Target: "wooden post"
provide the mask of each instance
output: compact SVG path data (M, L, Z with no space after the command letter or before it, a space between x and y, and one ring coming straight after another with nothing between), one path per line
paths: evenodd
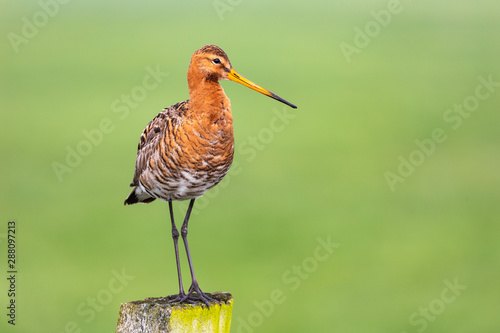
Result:
M209 307L202 303L196 304L181 304L175 303L171 305L167 303L167 298L147 298L141 301L135 301L121 304L117 326L116 333L164 333L168 332L219 333L229 333L230 328L233 300L231 293L218 292L210 294L212 298L218 300L218 303L210 303Z

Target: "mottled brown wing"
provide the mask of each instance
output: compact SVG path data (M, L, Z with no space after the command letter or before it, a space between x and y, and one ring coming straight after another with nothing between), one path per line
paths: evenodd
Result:
M141 135L139 144L138 145L138 149L135 167L135 171L133 181L130 185L131 187L139 185L140 176L147 167L147 164L153 154L159 145L160 141L166 136L167 124L170 121L177 122L179 118L179 115L177 111L185 109L185 104L189 101L184 101L165 109L154 118L146 127Z

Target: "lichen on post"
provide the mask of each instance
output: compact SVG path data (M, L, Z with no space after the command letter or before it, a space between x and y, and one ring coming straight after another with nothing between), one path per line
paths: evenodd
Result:
M141 301L135 301L121 304L116 333L173 333L177 332L210 333L229 333L233 302L232 294L227 293L217 292L209 295L218 302L211 302L208 308L204 303L190 304L168 303L168 298L147 298Z

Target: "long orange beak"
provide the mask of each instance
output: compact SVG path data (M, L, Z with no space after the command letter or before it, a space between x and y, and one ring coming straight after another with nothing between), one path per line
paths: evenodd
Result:
M256 84L240 75L233 69L231 69L231 70L227 75L228 79L241 84L250 88L263 94L279 101L293 108L298 108L295 105L287 101L273 93Z

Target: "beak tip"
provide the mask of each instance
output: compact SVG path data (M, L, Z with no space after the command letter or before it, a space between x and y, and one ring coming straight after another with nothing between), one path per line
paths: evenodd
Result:
M298 107L287 101L273 93L257 85L251 81L245 78L240 75L232 68L231 69L227 74L227 79L239 83L252 89L263 94L279 101L295 109Z

